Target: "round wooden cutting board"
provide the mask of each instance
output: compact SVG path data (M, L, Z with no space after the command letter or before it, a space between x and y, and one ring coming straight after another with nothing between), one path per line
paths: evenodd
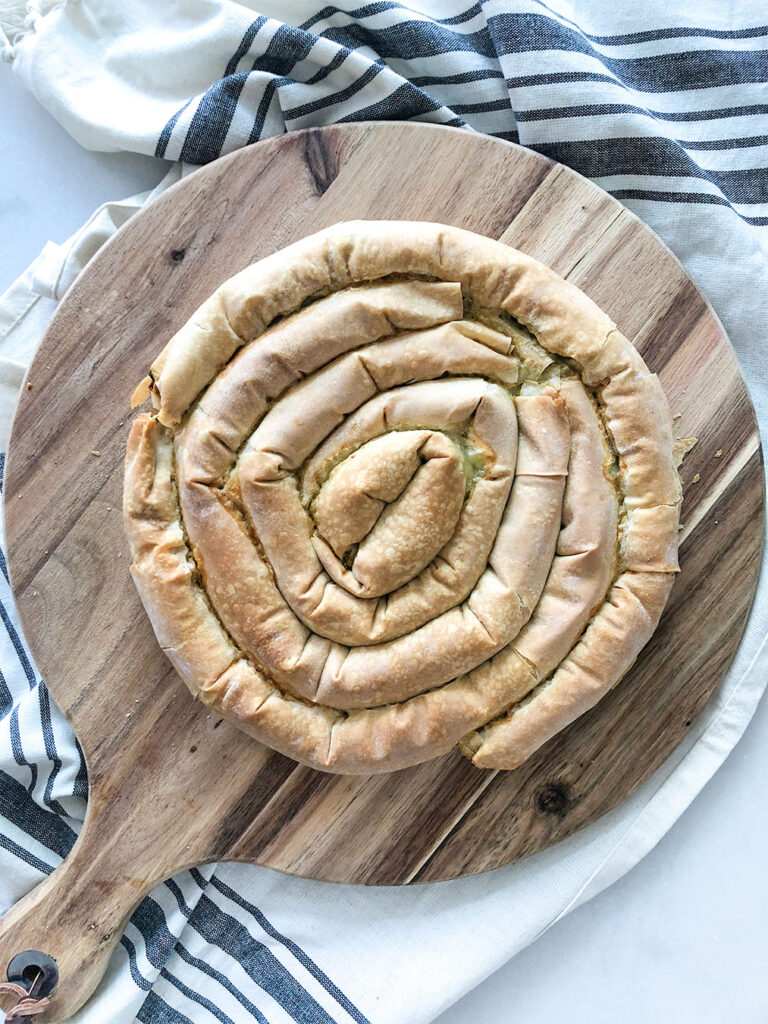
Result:
M754 592L763 536L763 480L757 425L732 349L711 308L670 252L635 216L587 180L531 151L460 130L413 124L363 124L297 132L244 149L194 173L133 218L97 255L63 301L29 373L13 426L5 496L11 574L24 629L43 677L76 731L88 760L90 795L84 831L68 861L0 923L0 955L41 948L58 959L63 978L46 1020L66 1018L93 989L132 907L153 885L185 866L222 859L245 860L316 879L374 884L425 882L483 871L542 850L602 815L649 776L681 741L722 677L740 640ZM675 414L677 435L699 439L683 464L682 569L659 629L628 676L601 704L511 773L478 770L457 753L415 768L377 777L336 777L305 768L261 746L193 701L160 650L131 581L120 513L123 457L134 387L165 342L215 288L246 265L328 224L354 218L425 219L459 225L519 247L582 288L614 319L660 377Z

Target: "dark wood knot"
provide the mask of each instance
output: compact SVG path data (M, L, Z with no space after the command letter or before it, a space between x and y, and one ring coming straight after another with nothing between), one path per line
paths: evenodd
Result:
M171 256L172 261L176 262L180 262L184 259L186 251L185 249L178 249L172 251Z
M321 131L311 128L306 134L304 140L304 158L312 180L316 194L321 197L328 189L339 174L340 164L338 156L326 143L326 139Z
M567 784L559 782L553 782L545 785L537 793L537 806L542 813L552 814L562 816L566 814L572 803L570 788Z

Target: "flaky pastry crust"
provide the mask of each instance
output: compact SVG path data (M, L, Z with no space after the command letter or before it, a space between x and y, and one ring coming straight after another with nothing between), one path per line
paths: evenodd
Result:
M479 767L511 769L594 704L627 672L656 627L677 569L680 484L674 461L671 416L661 386L629 341L588 297L531 257L482 236L440 224L380 221L337 224L254 264L221 285L166 346L134 396L153 405L133 423L126 459L124 510L134 578L159 642L194 695L247 732L297 761L325 771L356 774L395 770L459 748Z

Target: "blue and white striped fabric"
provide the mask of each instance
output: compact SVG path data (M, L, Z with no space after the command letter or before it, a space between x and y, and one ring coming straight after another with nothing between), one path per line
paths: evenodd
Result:
M725 206L737 212L747 225L768 226L768 8L754 3L697 3L685 18L677 5L651 0L640 5L531 0L421 0L407 4L393 0L325 5L307 0L235 3L224 0L182 0L157 6L143 1L121 5L87 2L65 5L41 25L36 46L18 48L17 65L28 83L77 138L93 148L131 149L197 165L281 131L350 120L418 120L466 127L532 147L592 178L622 200ZM73 67L69 50L58 48L65 32L78 33L84 61ZM52 96L47 75L38 77L41 59L60 76Z
M739 352L764 434L768 440L767 343L763 311L749 304L768 271L768 11L748 3L692 3L683 10L665 0L609 6L596 0L419 0L325 5L307 0L167 0L80 0L61 4L46 0L35 13L0 13L14 69L47 108L83 144L95 149L139 151L178 161L159 191L202 162L285 130L359 119L420 120L464 127L535 148L587 175L634 209L667 241L711 298ZM207 866L161 885L135 912L98 993L77 1019L83 1024L136 1020L158 1024L268 1022L424 1024L576 905L615 880L659 840L727 755L746 726L768 677L768 586L764 574L750 626L726 684L684 744L654 778L613 813L562 846L489 876L412 890L368 890L307 882L240 865ZM18 629L4 559L0 560L0 911L17 899L67 855L83 817L87 790L85 767L74 737L41 683ZM49 248L0 302L0 403L6 404L66 286L97 248L147 197L103 208L68 244ZM494 931L471 927L475 920L494 921Z
M218 78L179 107L161 129L154 154L199 165L263 137L312 125L355 120L420 120L465 127L529 146L597 181L619 198L729 205L749 224L768 226L767 130L768 24L747 28L663 27L630 32L614 32L585 17L580 25L540 2L435 3L442 16L422 16L403 4L382 0L356 7L324 6L296 28L262 16L250 22Z

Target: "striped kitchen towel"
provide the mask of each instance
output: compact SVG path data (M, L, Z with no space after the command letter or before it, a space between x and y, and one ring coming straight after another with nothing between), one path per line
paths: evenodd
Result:
M453 125L528 145L579 170L623 200L664 238L710 297L736 345L766 440L768 436L768 339L756 289L768 281L768 19L754 4L692 1L683 11L666 1L607 5L594 0L480 0L419 0L325 5L307 0L165 0L87 0L22 4L0 0L6 54L18 75L74 137L91 149L136 151L176 161L157 193L198 164L275 133L319 124L362 119L411 119ZM725 683L682 745L658 773L610 815L556 848L488 875L425 887L375 890L310 882L243 865L208 865L159 885L133 915L98 993L76 1019L82 1024L140 1021L162 1024L267 1022L425 1024L571 909L620 877L659 840L730 752L749 721L768 678L768 581L764 572L749 628ZM84 814L88 778L76 740L39 678L16 619L4 558L0 559L0 911L20 897L67 855ZM6 437L10 405L37 343L69 283L100 245L152 195L101 208L77 235L61 246L50 245L0 302L0 437Z

